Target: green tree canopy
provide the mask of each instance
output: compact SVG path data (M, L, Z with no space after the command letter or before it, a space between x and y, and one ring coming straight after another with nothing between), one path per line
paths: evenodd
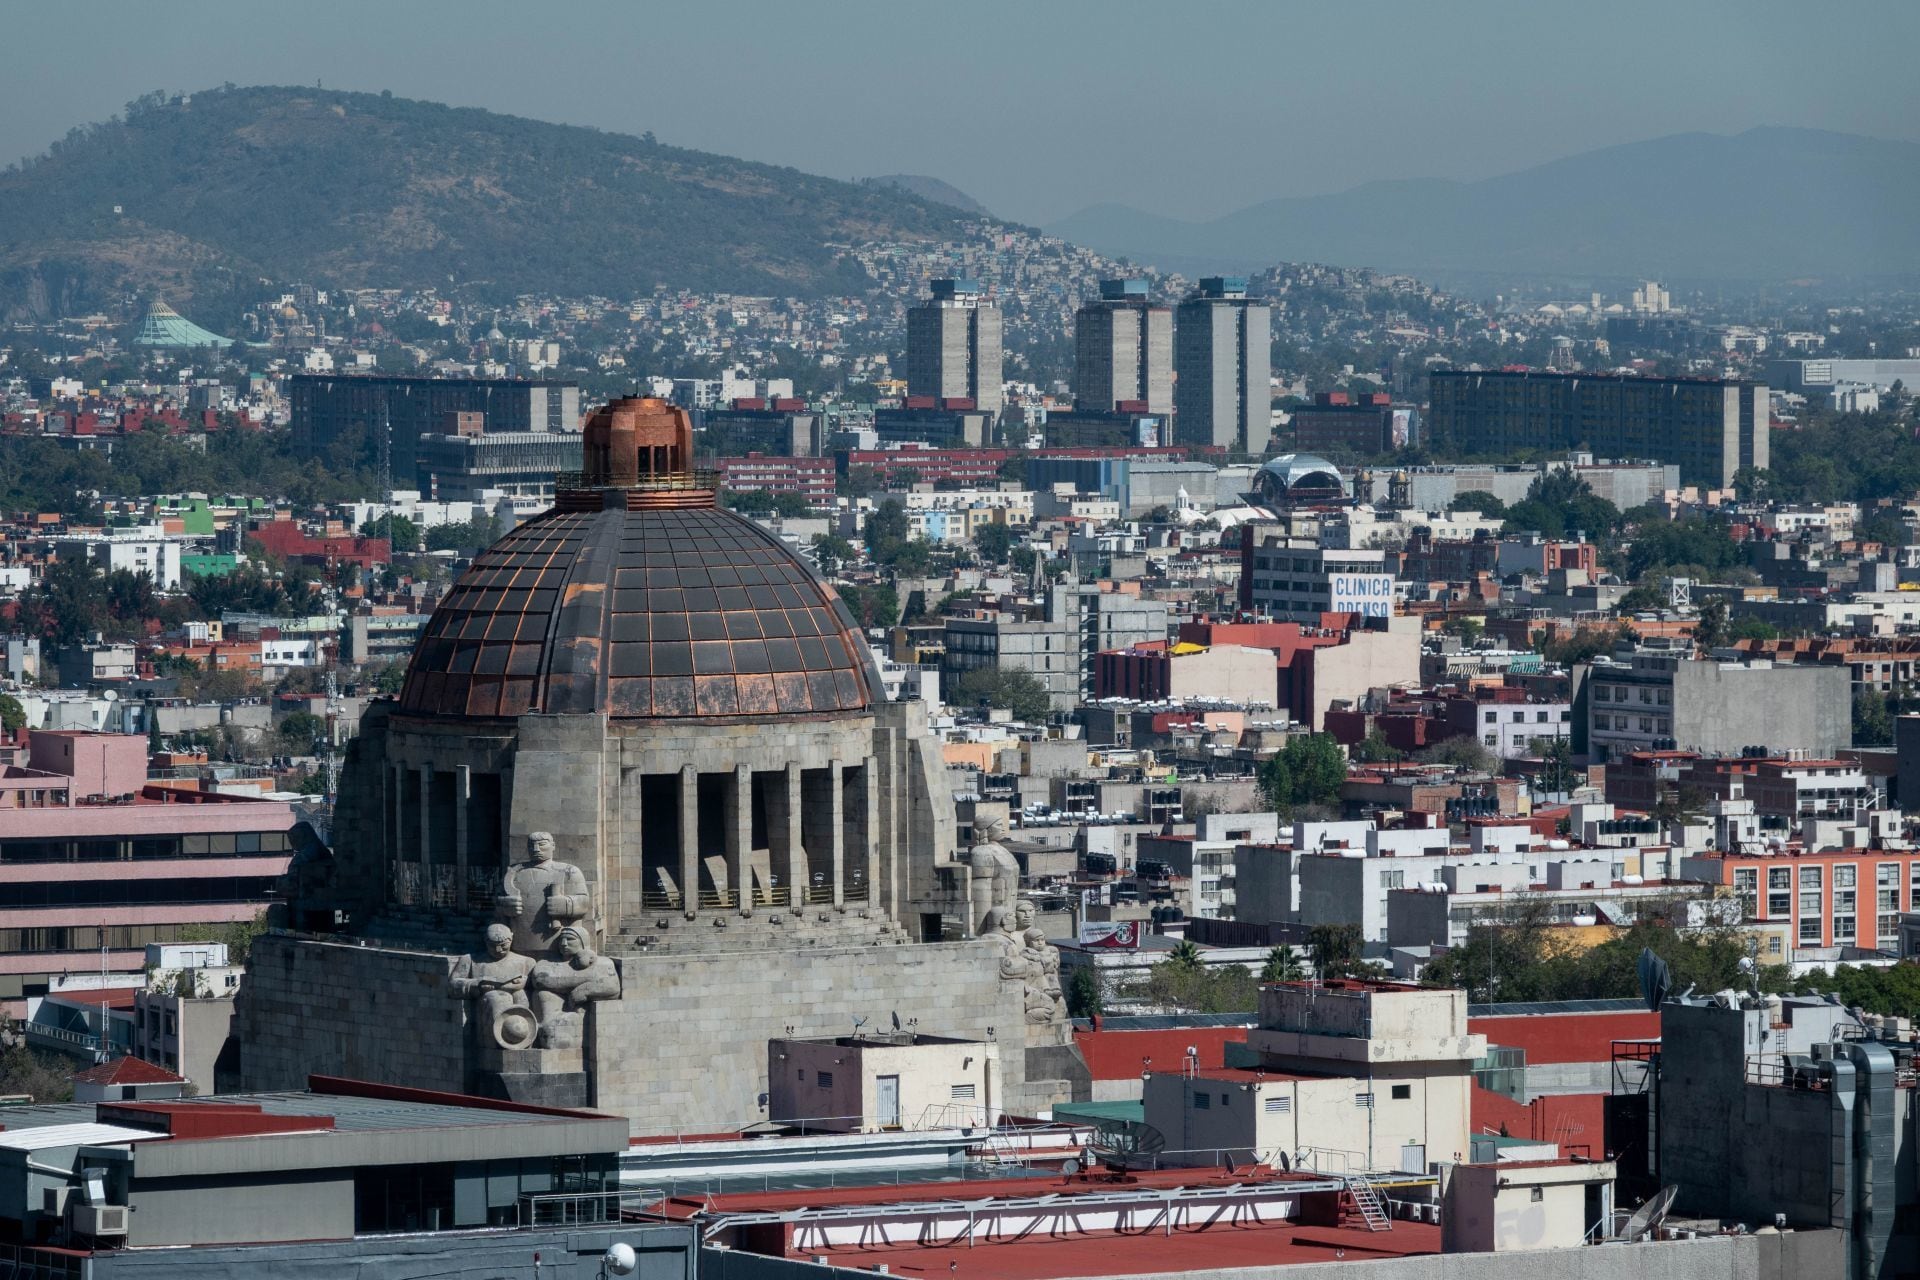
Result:
M1346 760L1337 742L1327 734L1294 735L1262 768L1258 782L1268 804L1278 812L1289 813L1301 805L1337 804L1347 771Z
M1450 505L1450 510L1457 512L1473 512L1496 518L1503 516L1507 510L1507 504L1496 495L1484 490L1469 490L1456 495Z
M26 711L17 698L10 694L0 693L0 728L10 733L16 732L26 726Z
M956 681L953 696L946 700L960 706L977 706L982 704L1011 712L1016 719L1032 723L1045 723L1052 711L1052 701L1044 685L1032 672L1019 668L993 668L983 667L965 673Z

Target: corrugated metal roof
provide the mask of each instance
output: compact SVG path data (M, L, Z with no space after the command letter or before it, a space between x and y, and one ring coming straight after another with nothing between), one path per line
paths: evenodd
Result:
M82 1122L0 1132L0 1149L32 1151L71 1146L99 1145L165 1138L166 1134L149 1130L92 1122Z

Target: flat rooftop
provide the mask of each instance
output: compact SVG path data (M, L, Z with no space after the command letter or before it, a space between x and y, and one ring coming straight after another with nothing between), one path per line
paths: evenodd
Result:
M296 1091L224 1094L204 1097L98 1103L33 1104L0 1108L0 1124L8 1134L41 1127L95 1123L98 1106L167 1109L253 1106L269 1117L331 1117L333 1132L377 1132L499 1126L543 1126L559 1119L608 1119L600 1113L520 1106L484 1099L342 1082L354 1092Z

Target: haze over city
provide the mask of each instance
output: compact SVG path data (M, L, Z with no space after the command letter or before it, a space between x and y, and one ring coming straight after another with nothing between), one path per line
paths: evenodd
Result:
M1131 4L343 4L303 9L180 0L166 6L0 8L0 709L0 1280L429 1280L1316 1279L1879 1280L1920 1274L1920 546L1920 142L1912 5Z
M1321 195L1379 179L1490 177L1593 149L1681 132L1739 133L1757 126L1793 126L1920 142L1920 97L1907 56L1920 40L1920 11L1894 0L1827 7L1785 3L1535 5L1479 0L1450 5L1221 3L1198 13L1165 4L840 4L826 11L771 2L688 6L585 2L551 13L508 3L387 5L347 0L317 23L243 2L132 8L82 30L62 6L14 4L5 21L17 47L60 50L58 57L16 60L0 90L0 158L35 155L69 128L107 117L138 92L289 83L395 94L622 132L841 178L919 172L950 182L1004 218L1041 225L1105 201L1184 219L1211 219L1274 197Z

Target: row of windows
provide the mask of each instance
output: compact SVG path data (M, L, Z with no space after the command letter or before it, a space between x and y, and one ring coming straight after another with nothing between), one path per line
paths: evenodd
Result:
M291 831L265 831L156 836L29 839L0 839L0 863L28 863L138 860L279 854L293 851Z
M1594 700L1600 702L1615 701L1624 703L1632 701L1632 690L1624 686L1595 685ZM1668 686L1656 689L1649 687L1640 687L1638 700L1641 704L1666 706L1671 704L1672 691Z
M40 908L82 906L129 906L267 901L276 882L276 877L252 876L149 880L145 879L0 884L0 908Z
M1593 727L1597 730L1611 730L1617 732L1631 732L1635 730L1634 718L1624 714L1610 717L1604 714L1596 714L1593 718ZM1665 717L1639 716L1637 720L1637 732L1644 734L1656 733L1665 735L1671 732L1671 721Z

